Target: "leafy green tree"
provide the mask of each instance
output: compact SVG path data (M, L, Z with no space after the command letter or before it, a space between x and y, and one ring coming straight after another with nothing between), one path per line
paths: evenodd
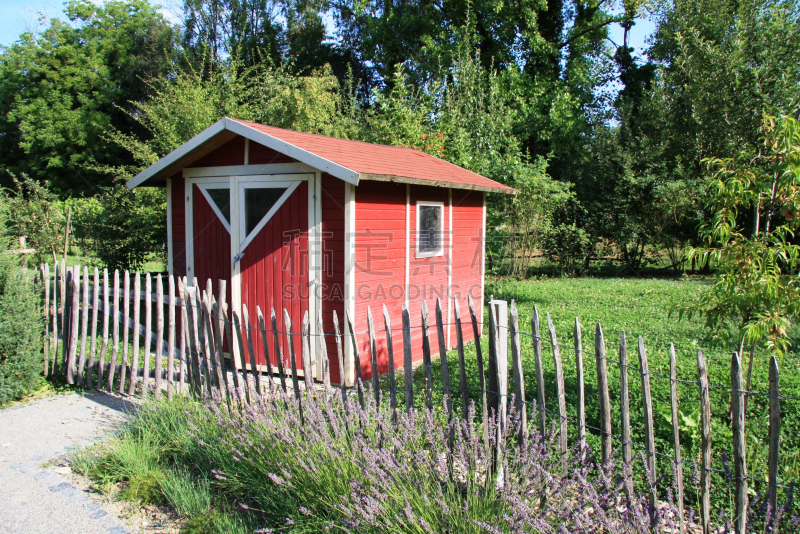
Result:
M797 282L800 275L800 246L797 242L797 233L800 228L800 123L793 117L765 117L760 130L763 137L761 149L755 156L744 151L735 158L710 158L705 161L713 173L710 187L713 196L708 204L713 218L700 230L705 246L689 249L689 255L716 268L714 284L695 302L679 310L682 316L702 315L715 337L725 342L734 342L741 354L746 343L764 342L771 352L782 354L789 348L788 330L800 313L800 289Z
M0 157L0 167L18 174L24 172L38 181L45 181L58 195L96 191L96 186L110 183L109 178L95 167L99 165L117 165L130 163L130 155L106 138L104 133L113 128L143 136L129 114L133 102L143 100L148 92L146 80L164 75L175 50L175 31L147 0L111 0L101 5L85 0L72 0L66 4L65 13L70 22L52 19L49 26L39 34L25 33L16 42L0 51Z

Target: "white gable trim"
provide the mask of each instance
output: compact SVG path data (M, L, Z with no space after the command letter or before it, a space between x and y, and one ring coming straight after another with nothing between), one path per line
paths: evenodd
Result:
M140 173L127 182L128 189L133 189L187 155L226 130L230 131L284 154L321 172L325 172L350 184L357 185L359 181L359 173L265 133L226 117L220 120Z

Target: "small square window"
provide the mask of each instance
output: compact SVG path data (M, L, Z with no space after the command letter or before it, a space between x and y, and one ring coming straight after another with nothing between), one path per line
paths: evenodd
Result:
M444 208L443 203L437 202L417 202L417 251L416 257L429 257L438 256L443 254L443 230Z

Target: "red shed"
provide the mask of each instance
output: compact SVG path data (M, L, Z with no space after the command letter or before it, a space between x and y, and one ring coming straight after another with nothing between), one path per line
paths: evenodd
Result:
M446 347L455 344L453 298L466 311L468 294L483 308L486 192L516 194L513 189L417 150L340 139L282 129L225 117L130 180L127 187L150 186L167 187L169 273L200 280L229 280L228 300L237 311L245 303L254 322L256 305L268 317L273 307L282 329L284 307L298 329L306 310L314 318L322 310L325 332L333 332L332 311L342 319L346 310L353 319L364 378L371 377L367 335L357 335L367 330L367 306L379 317L385 303L394 328L400 328L403 301L408 301L413 325L418 325L423 298L432 312L439 297L446 315ZM334 338L327 340L333 381L341 380ZM380 373L388 369L385 336L377 335ZM394 355L402 355L402 335L394 335ZM412 327L413 344L421 345L421 329ZM346 384L354 383L355 369L344 369ZM261 361L261 371L273 371L274 362ZM432 329L431 349L438 353L436 330ZM317 379L321 373L322 363L312 356ZM472 339L472 329L464 328L465 339ZM312 333L316 333L316 321L312 321Z

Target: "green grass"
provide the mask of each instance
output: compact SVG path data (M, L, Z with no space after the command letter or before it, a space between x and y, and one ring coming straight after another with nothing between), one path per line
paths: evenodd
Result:
M530 402L536 398L535 364L530 334L533 305L537 305L541 318L546 408L557 412L555 369L547 331L547 312L552 316L563 361L568 416L574 420L577 416L577 377L573 335L576 316L582 325L587 425L599 428L599 402L594 354L594 332L597 322L602 325L608 357L613 433L620 436L621 415L619 407L620 369L617 365L620 335L624 329L627 339L629 365L638 367L637 340L640 335L644 340L651 373L669 376L669 343L675 343L679 380L697 381L696 355L698 347L706 354L711 384L730 386L731 352L705 341L706 332L700 319L689 321L669 317L670 308L697 295L709 282L702 279L636 279L602 278L561 279L560 278L521 281L510 279L487 280L486 295L499 300L515 301L519 311L526 400ZM747 403L747 459L750 476L767 480L768 442L768 397L753 395ZM800 479L800 401L785 400L783 404L782 433L779 483L785 485ZM732 437L729 418L730 391L712 387L712 468L726 470L724 454L732 471ZM693 384L678 383L683 461L700 461L699 388ZM673 455L669 379L651 376L657 452ZM629 373L632 437L635 455L645 442L640 375L632 368ZM800 398L799 357L796 349L782 361L781 395ZM733 498L733 483L722 474L714 473L713 484L715 508L724 510ZM754 365L752 391L768 392L768 354L757 352ZM467 387L476 391L479 386L474 344L466 347ZM658 470L662 489L672 485L672 467L669 458L658 457ZM697 506L692 465L684 467L688 506ZM455 390L459 390L458 357L454 350L448 353L451 386ZM423 370L420 366L414 373L415 403L422 407ZM435 389L441 386L441 367L439 361L433 361L433 381ZM587 443L596 451L600 450L599 433L590 429ZM574 443L578 435L577 425L570 421L569 440ZM488 359L488 344L485 336L482 340L484 360ZM756 492L767 492L766 484L753 484ZM441 406L441 391L434 391L434 402ZM528 421L535 425L536 417L529 406ZM454 393L454 407L460 408L459 393ZM555 423L558 418L548 413L548 423ZM403 378L400 372L398 389L404 389ZM471 391L471 398L479 402L479 393ZM509 392L513 393L513 380L510 376Z

